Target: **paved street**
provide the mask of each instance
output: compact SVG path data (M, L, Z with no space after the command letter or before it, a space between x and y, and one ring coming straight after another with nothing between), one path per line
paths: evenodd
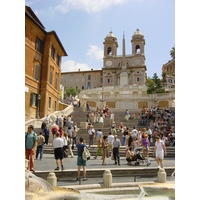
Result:
M120 158L121 164L121 166L115 165L113 165L114 161L109 158L106 159L106 166L103 166L102 163L101 156L100 156L95 160L92 156L91 158L87 163L87 169L96 169L96 170L104 168L106 169L117 168L139 168L143 167L147 168L149 167L144 164L139 165L141 166L128 166L125 157ZM44 154L42 161L38 160L35 160L34 167L35 172L39 171L53 171L56 167L56 162L52 154ZM74 156L74 158L68 157L70 158L66 158L63 160L64 164L64 169L68 170L73 169L77 169L77 165L76 164L77 160L77 156ZM63 179L58 179L58 186L62 186L79 185L79 182L74 179L76 178L66 177ZM113 183L135 182L134 181L134 177L129 177L123 176L125 177L113 177ZM81 185L86 184L94 184L98 183L101 184L103 179L101 178L88 178L88 180L86 181L81 181ZM173 158L165 158L164 162L164 166L167 167L174 167L175 165L175 159ZM158 177L137 177L137 182L143 182L156 181ZM150 157L151 164L150 167L157 167L157 163L153 157ZM173 178L168 176L167 180L172 182Z
M103 166L102 163L101 156L98 156L95 160L92 156L91 158L88 162L87 160L87 169L95 169L95 167L98 171L98 168L130 168L135 167L133 168L142 167L149 167L144 164L142 164L139 166L128 166L124 156L120 158L121 166L115 165L113 165L114 161L110 158L106 158L106 166ZM56 167L56 162L53 154L44 154L41 162L39 159L34 161L34 170L37 171L51 171L55 169ZM77 156L74 156L74 158L68 157L70 158L64 158L63 161L64 165L64 169L77 169ZM170 167L175 166L175 158L165 158L164 161L164 166L166 167ZM151 157L149 159L151 162L151 167L157 167L157 162L156 164L155 158Z

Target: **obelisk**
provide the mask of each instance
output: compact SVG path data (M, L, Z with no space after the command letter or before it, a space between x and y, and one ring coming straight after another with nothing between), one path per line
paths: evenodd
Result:
M126 68L125 53L125 36L123 32L123 48L122 63L122 70L120 74L120 86L125 86L129 84L128 81L128 74Z

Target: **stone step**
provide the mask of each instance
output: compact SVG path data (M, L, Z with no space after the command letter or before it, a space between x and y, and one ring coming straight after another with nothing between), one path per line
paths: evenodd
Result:
M43 151L44 154L53 154L53 147L48 145L45 145ZM175 149L170 148L166 147L167 151L167 156L164 157L173 157L174 159L175 155ZM97 151L97 147L95 144L95 147L89 147L89 151L91 155L91 156L95 156ZM126 156L125 153L125 148L127 147L123 146L121 146L119 152L121 157L125 157ZM149 157L153 157L153 153L154 147L150 147L149 153ZM77 155L77 148L75 147L73 151L73 154L76 155ZM98 155L99 156L101 156L100 152ZM139 152L142 154L142 151Z
M113 177L126 177L124 176L131 177L153 177L157 176L158 168L156 167L152 167L148 166L150 167L128 168L110 168L110 170L112 174ZM68 169L61 171L53 171L56 175L57 179L61 179L60 180L68 178L77 178L77 169L73 169L67 170ZM105 170L105 168L100 168L96 169L87 169L87 178L96 178L103 177L103 174ZM46 180L49 173L49 171L35 171L34 174L38 177L42 178ZM165 171L167 176L171 176L175 169L175 167L165 167ZM81 175L82 173L82 168L81 170Z

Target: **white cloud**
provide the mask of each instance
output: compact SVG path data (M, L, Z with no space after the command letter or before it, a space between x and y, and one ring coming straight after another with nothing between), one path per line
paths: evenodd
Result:
M97 61L101 61L103 58L103 50L96 45L90 45L90 47L86 55L88 56L92 56L91 57L96 59Z
M83 10L89 13L93 13L100 12L100 11L108 8L114 5L117 5L126 3L129 0L62 0L62 2L58 5L55 8L55 9L65 13L69 11L71 9Z
M80 68L80 71L88 70L92 70L91 69L87 64L83 63L79 63L72 60L67 60L69 61L64 61L66 62L62 63L61 68L61 72L65 72L78 71Z

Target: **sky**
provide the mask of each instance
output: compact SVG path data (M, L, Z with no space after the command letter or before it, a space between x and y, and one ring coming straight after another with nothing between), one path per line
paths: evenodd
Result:
M101 69L103 66L103 45L104 39L111 29L113 33L117 38L118 42L118 47L117 54L122 56L122 48L123 30L125 33L125 38L126 54L131 54L132 50L131 43L132 36L138 27L145 38L145 51L147 72L147 76L152 77L155 72L161 78L163 64L164 64L171 60L170 51L175 44L175 0L92 0L25 0L25 5L30 6L44 26L47 31L55 30L68 55L67 57L62 57L61 72L75 71L79 70Z

